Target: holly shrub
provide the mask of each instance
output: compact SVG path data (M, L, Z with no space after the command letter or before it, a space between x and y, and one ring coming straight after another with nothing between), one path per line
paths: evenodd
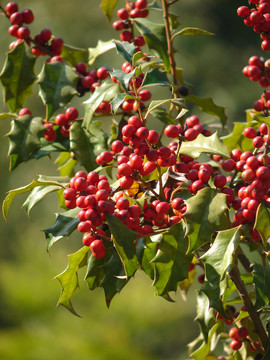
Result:
M56 162L59 167L59 176L40 175L29 184L10 191L3 202L3 212L5 219L15 195L29 193L23 205L28 214L47 194L56 193L60 210L53 225L44 230L48 250L57 242L75 231L81 232L81 247L68 257L68 267L57 277L62 288L59 304L76 314L70 299L78 285L78 271L85 271L84 279L91 291L99 287L104 290L107 307L138 270L152 279L156 294L169 301L173 292L180 291L184 294L194 286L197 299L197 315L195 319L199 324L201 333L189 346L190 358L197 360L206 359L270 359L269 332L270 270L269 266L270 234L270 159L269 155L270 133L270 60L256 55L251 56L243 69L243 75L263 88L262 94L246 112L246 120L235 123L231 133L226 125L227 119L224 108L215 104L211 98L201 98L196 96L175 59L174 41L176 37L214 35L206 30L181 26L172 6L179 0L135 1L102 0L100 6L111 23L116 40L98 41L96 47L87 49L75 48L56 36L47 28L31 35L31 23L36 20L31 9L19 9L18 3L12 2L0 7L11 40L0 77L5 103L10 111L0 114L0 118L10 122L9 143L10 172L28 161L57 154ZM253 28L261 39L261 51L270 51L270 0L243 0L243 4L234 14L242 17L245 25ZM40 97L46 109L46 118L25 107L26 100L33 95L34 84L40 88L36 98ZM119 61L118 68L95 65L98 57L108 51ZM216 120L211 129L189 110L195 106ZM83 106L73 106L72 102L77 96ZM160 22L153 22L151 13L160 18Z

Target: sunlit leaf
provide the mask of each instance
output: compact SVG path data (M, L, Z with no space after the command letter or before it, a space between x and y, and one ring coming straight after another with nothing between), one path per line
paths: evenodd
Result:
M187 206L187 210L184 217L187 224L187 234L189 238L189 247L188 251L189 253L197 249L207 242L212 242L212 236L215 231L223 229L224 212L227 211L226 195L218 192L210 187L207 187L202 189L194 196L186 200Z
M173 34L173 37L175 37L179 35L190 35L194 36L201 35L214 35L214 34L205 30L199 28L191 27L186 27L177 32Z
M208 339L208 334L210 329L210 325L211 321L214 317L215 313L213 308L210 308L209 301L208 297L202 292L197 292L196 296L197 298L197 315L195 319L199 324L201 328L202 334L203 334L205 343L207 343Z
M230 154L228 149L226 145L225 146L219 138L217 133L216 132L210 136L207 137L201 134L199 134L197 138L195 140L191 141L187 141L183 142L180 149L180 153L188 155L194 158L198 158L202 153L212 154L216 154L221 156L224 157L230 157Z
M79 48L64 44L62 48L62 50L61 57L71 66L75 67L76 64L80 62L86 63L87 61L88 54L86 49Z
M85 266L87 262L87 258L89 250L89 247L84 247L74 253L69 255L68 256L69 263L67 268L60 274L55 277L61 283L62 289L61 295L58 301L57 305L61 305L67 308L72 314L79 316L74 309L70 299L72 295L79 285L77 272L81 267Z
M260 234L264 244L265 244L266 247L267 241L270 237L270 225L269 227L270 221L270 209L263 203L261 203L258 208L256 215L256 219L255 221L254 228L257 229Z
M99 40L96 47L88 49L89 55L88 59L89 65L93 65L97 58L97 57L110 50L115 48L115 42L114 44L113 40L105 41Z
M48 186L52 185L53 186L58 186L60 190L63 186L64 185L57 181L53 181L43 180L42 179L34 180L29 184L23 187L22 187L9 191L6 197L3 202L2 207L3 215L6 220L8 212L8 211L11 204L15 196L21 194L25 193L30 192L36 187L43 186Z
M113 12L118 2L118 0L102 0L100 6L102 9L104 13L104 15L109 19L107 20L111 20L112 14L113 16Z
M159 69L155 68L147 72L146 72L141 88L146 87L159 85L166 86L171 86L171 85L168 80L166 73L166 72L158 70Z
M249 151L253 149L252 141L244 136L243 132L246 127L246 123L235 122L234 125L233 131L229 134L223 137L222 136L223 143L228 147L229 151L231 151L236 148L240 149L242 152L247 151Z
M201 360L206 358L206 357L209 353L211 349L211 341L213 337L216 333L220 325L220 323L216 323L211 329L209 332L208 341L203 343L198 349L191 354L189 355L191 356L196 360Z

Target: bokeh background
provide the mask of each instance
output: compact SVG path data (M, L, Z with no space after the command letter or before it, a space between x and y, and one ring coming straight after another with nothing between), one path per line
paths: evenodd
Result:
M30 220L21 207L25 196L15 198L10 210L7 223L0 215L0 359L7 360L108 360L138 360L181 360L188 359L186 344L198 335L198 327L194 320L196 305L192 290L185 303L178 292L175 297L175 303L169 303L155 295L149 279L139 272L113 301L109 311L106 307L101 289L90 293L81 278L80 288L73 297L73 303L82 318L75 317L62 308L55 308L60 291L60 284L52 278L65 269L67 262L66 255L81 247L81 238L78 233L56 244L48 255L46 251L44 234L39 230L50 226L54 222L57 205L55 197L51 195L35 208ZM237 6L246 5L247 0L182 0L173 7L183 27L188 26L200 27L213 33L217 36L193 37L178 37L175 43L177 64L184 69L184 77L193 87L193 94L204 97L213 97L216 104L226 107L229 128L236 121L245 121L245 111L261 94L259 86L242 77L241 71L252 55L264 55L260 49L259 36L243 25L242 19L236 15ZM99 5L101 1L91 0L45 0L23 0L18 2L20 9L31 8L36 18L30 30L34 34L48 26L55 36L61 36L67 44L83 48L94 47L99 39L104 40L119 36L104 17ZM46 158L20 165L13 173L8 173L8 140L5 136L10 127L9 120L2 120L0 124L0 204L9 190L25 185L39 174L57 175L54 159ZM10 23L0 15L0 68L4 65L5 54L12 39L7 32ZM119 57L111 54L100 57L96 66L104 64L120 68ZM27 104L35 115L44 114L44 107L39 99L33 97ZM0 96L0 112L7 110ZM195 109L193 113L207 120L208 118ZM87 96L74 102L78 107ZM7 2L0 1L1 6L5 6Z

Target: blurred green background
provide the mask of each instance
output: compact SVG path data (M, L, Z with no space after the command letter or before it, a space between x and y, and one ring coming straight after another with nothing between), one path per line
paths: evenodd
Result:
M24 197L17 197L11 207L7 223L0 217L0 359L7 360L84 360L88 359L99 360L111 359L148 360L183 360L188 358L186 346L198 333L197 324L193 321L196 308L193 292L188 296L188 301L184 302L178 293L174 304L155 296L151 281L139 272L113 301L109 311L106 307L102 291L89 292L81 278L81 287L73 296L73 304L83 318L78 318L55 306L60 292L60 284L52 278L67 266L66 255L81 247L81 237L77 233L55 245L48 256L46 252L44 236L40 230L50 226L54 222L57 205L55 197L51 195L37 206L29 219L21 208ZM204 0L182 0L173 7L183 27L188 26L200 27L216 34L216 36L194 37L177 37L175 43L177 64L184 69L184 77L193 87L193 94L204 97L212 97L218 105L225 106L230 127L233 121L245 121L244 111L261 95L259 87L242 76L241 71L251 55L262 55L259 37L249 28L244 27L242 20L236 14L237 7L247 3L243 0ZM77 1L73 0L24 0L19 2L20 10L31 7L36 19L30 27L33 35L46 27L50 28L55 36L61 36L67 44L85 48L95 46L98 40L118 39L118 35L104 17L99 5L100 1L88 0ZM8 190L25 185L39 174L57 175L55 160L47 158L21 165L12 173L8 173L8 139L4 136L9 130L9 120L0 121L0 202L2 202ZM0 16L0 66L3 66L8 44L13 40L8 34L9 21ZM100 57L96 66L103 64L120 67L119 57L111 54ZM40 100L33 98L27 104L35 115L44 114L44 109ZM7 110L0 97L0 112ZM207 121L209 117L195 110L198 115ZM87 94L84 98L75 100L76 105L87 99ZM1 6L5 6L6 2L0 1Z

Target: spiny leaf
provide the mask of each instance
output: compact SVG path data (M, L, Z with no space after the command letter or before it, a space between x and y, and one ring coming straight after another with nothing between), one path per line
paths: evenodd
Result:
M212 349L211 348L212 343L211 341L213 337L216 333L220 325L220 323L215 323L217 324L214 324L209 333L208 340L206 343L204 341L202 344L198 349L191 354L189 355L191 356L196 360L201 360L206 358L206 357Z
M161 100L155 100L151 101L148 107L148 109L145 115L146 119L148 116L153 110L158 109L163 105L167 103L169 103L177 101L179 99L165 99ZM183 105L182 103L183 107L185 107L184 103Z
M9 191L6 197L3 202L2 207L3 215L6 220L9 208L13 200L16 195L21 194L32 191L35 187L40 186L51 186L49 185L58 186L60 190L64 186L60 183L55 181L53 181L33 180L31 183L23 187L22 187Z
M180 282L188 277L188 271L193 255L186 255L188 244L187 238L185 236L182 222L174 225L167 231L162 234L159 249L156 256L152 261L155 267L155 273L154 286L156 287L158 295L164 295L171 291L175 291Z
M252 141L244 136L243 132L246 127L246 123L235 122L234 125L233 131L229 134L223 137L222 138L222 139L224 143L228 148L230 152L231 151L236 148L239 148L242 152L252 150L253 148Z
M94 290L96 287L100 287L104 289L106 303L108 308L114 296L121 291L123 287L127 284L128 280L125 275L125 271L122 263L120 259L118 254L110 242L103 242L106 249L106 253L105 257L101 259L97 259L93 256L89 257L88 265L87 270L85 277L90 290Z
M131 71L130 73L126 73L121 70L113 70L115 71L111 71L110 74L112 77L116 78L123 88L126 93L127 93L129 89L128 88L129 82L130 84L130 79L134 76L135 72L135 70ZM121 94L116 94L119 95L123 95Z
M136 251L137 256L140 263L143 271L153 280L154 280L155 271L154 266L152 260L155 256L157 252L159 244L158 242L153 242L149 239L151 238L147 238L143 237L145 238L140 238L137 240Z
M64 44L62 48L62 50L61 57L71 66L75 66L77 63L82 62L86 63L87 61L87 50L85 49L79 48Z
M47 243L47 250L55 243L65 237L69 236L76 229L79 222L79 220L77 216L79 211L78 208L75 208L62 213L57 213L56 216L56 220L54 224L50 227L43 230L45 234L46 239Z
M96 47L88 49L89 54L88 61L89 65L93 65L97 57L110 50L115 48L115 43L111 40L105 42L101 40L99 40Z
M230 154L228 149L226 145L225 146L219 138L217 133L216 132L210 136L207 137L201 134L199 134L197 138L195 140L191 141L187 141L183 142L180 149L180 153L188 155L194 158L198 158L202 153L212 154L216 154L221 156L224 157L230 157Z
M86 265L87 261L87 256L89 251L89 247L83 247L75 253L68 255L69 264L65 271L55 277L61 283L62 289L61 295L58 301L57 305L61 305L65 307L72 313L77 316L79 316L74 309L70 299L72 295L79 285L78 280L78 276L77 271L82 267Z
M118 0L102 0L100 7L101 7L104 13L104 14L108 19L110 21L113 14L113 12L118 2Z
M255 307L258 309L265 305L265 304L269 304L270 300L270 271L269 267L265 267L259 264L255 263L253 269L253 281L255 286L256 294L256 300Z
M127 61L131 64L132 64L133 57L136 51L136 46L132 43L127 42L123 42L113 41L116 47L117 51L117 53L123 57Z
M29 160L33 158L35 153L41 146L40 138L43 135L44 129L42 118L34 117L27 115L25 115L17 119L12 120L11 125L11 129L7 135L10 141L9 149L10 161L10 170L14 169L21 163Z
M214 35L214 34L205 30L199 28L191 27L186 27L177 32L173 34L173 38L179 35L190 35L194 36L201 35Z
M96 158L101 152L107 150L107 140L108 136L100 129L99 125L94 122L92 122L88 128L88 130L82 127L80 121L75 121L70 129L70 143L71 151L74 152L76 159L84 166L87 171L91 171L97 167Z
M212 246L201 258L204 264L205 272L205 276L204 283L201 290L209 297L210 306L217 310L221 315L226 316L224 312L222 303L221 296L225 291L227 287L228 275L229 271L234 267L234 255L240 241L240 228L238 227L219 232Z
M16 118L17 116L17 114L15 113L1 113L0 116L0 120L3 120L7 118Z
M161 108L157 108L151 111L151 115L159 120L163 123L167 125L172 124L176 124L176 123L173 117L169 114L168 113L165 109Z
M82 124L82 128L83 127L87 129L89 128L94 114L96 110L103 100L110 101L119 93L121 92L119 85L116 84L111 82L104 82L101 86L97 87L94 92L90 97L90 98L83 103L85 108L85 112L84 119Z
M187 210L184 217L187 224L187 234L189 238L189 247L188 251L189 253L197 249L206 243L212 241L212 236L214 232L223 228L224 213L227 212L226 195L218 192L210 187L207 187L200 190L197 194L186 201L187 205Z
M162 24L157 24L145 19L135 19L134 22L136 26L141 33L144 37L147 45L149 49L154 51L158 56L160 56L163 61L166 70L170 70L170 64L169 57L167 51L167 46L165 26Z
M11 49L7 54L6 60L2 71L0 75L0 80L3 86L4 94L4 99L5 103L10 107L10 111L14 112L18 109L22 108L24 104L28 97L32 95L32 90L33 84L36 80L36 76L34 70L34 66L37 58L29 51L27 51L24 42Z
M129 278L133 275L140 266L136 253L135 241L137 237L137 233L131 230L120 220L114 216L106 213L106 217L112 236L113 234L113 241L116 249L124 266L126 277Z
M218 106L213 102L212 98L203 98L197 97L193 95L189 95L184 98L184 99L193 103L197 105L198 105L199 109L211 115L219 117L220 121L223 126L225 126L227 119L227 117L225 113L225 108L223 107Z
M171 86L170 82L169 82L167 77L166 72L158 70L159 69L155 68L153 70L146 72L143 82L141 87L143 88L144 87L160 85L167 86Z
M75 71L74 69L69 66L59 62L55 62L53 63L45 63L41 72L38 77L38 81L40 88L40 95L43 101L46 106L46 118L49 119L56 110L70 102L70 101L74 95L78 94L76 87L79 79L79 75Z
M255 229L257 229L260 234L264 244L266 247L267 241L270 237L270 228L269 223L270 225L270 209L263 203L261 203L258 208L257 210L255 223L254 225Z
M199 324L201 328L205 343L207 343L208 339L208 332L209 334L211 320L213 319L215 314L213 308L210 308L209 304L209 300L206 295L203 292L199 291L201 292L197 292L197 315L195 319Z

